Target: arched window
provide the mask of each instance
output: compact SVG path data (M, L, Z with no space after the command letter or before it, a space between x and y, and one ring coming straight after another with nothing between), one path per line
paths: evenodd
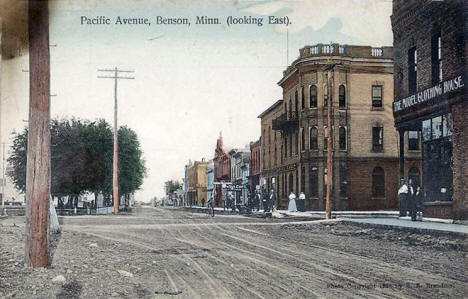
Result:
M339 107L341 108L345 108L346 106L346 100L345 87L344 85L340 85L339 88Z
M372 196L375 197L384 197L385 195L385 173L383 168L381 167L375 167L372 174Z
M305 150L305 132L304 128L301 128L301 151Z
M316 108L317 106L317 87L314 85L313 84L310 88L309 101L310 102L309 105L310 108Z
M340 127L339 130L339 149L342 150L346 150L347 148L347 139L346 128L344 127Z
M310 130L310 136L309 147L311 150L315 150L318 149L318 131L316 127L311 127Z
M411 179L413 184L413 186L420 186L420 172L418 168L417 167L413 167L409 169L408 174L408 179Z

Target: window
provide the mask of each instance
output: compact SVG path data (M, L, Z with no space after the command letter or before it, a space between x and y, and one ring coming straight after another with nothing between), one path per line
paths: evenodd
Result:
M408 150L419 150L419 132L417 131L408 131Z
M304 91L304 87L301 87L301 109L304 110L305 108L305 102Z
M328 107L328 99L327 95L324 95L324 101L323 99L324 105L323 103L324 109Z
M301 184L300 188L301 187L300 191L304 192L305 190L305 167L302 167L301 170Z
M309 96L310 104L309 102L310 108L316 108L317 106L317 87L314 85L313 84L310 88L310 92Z
M309 137L310 139L309 143L309 147L311 150L315 150L318 149L318 131L316 127L311 127L310 130Z
M442 50L441 37L440 30L439 32L434 35L433 35L431 44L432 67L432 82L434 86L443 80L442 63Z
M375 197L384 197L385 195L385 173L383 168L381 167L375 167L372 174L372 196Z
M298 91L296 89L294 96L295 106L295 110L297 113L298 109Z
M285 137L284 142L285 146L284 144L284 156L286 159L287 155L288 151L287 152L288 148L288 142L287 137Z
M340 177L340 197L346 197L347 195L347 174L346 163L342 162L341 162L339 167Z
M345 87L344 85L340 85L339 90L339 107L341 108L345 108L346 106L346 102Z
M328 135L327 126L324 126L324 150L327 150L328 146Z
M382 107L382 86L380 85L373 85L372 88L372 107Z
M412 93L417 91L418 72L417 65L417 51L415 46L408 51L408 84L409 92Z
M313 197L318 197L318 168L315 166L311 166L310 171L310 178L309 176L310 184L310 196Z
M305 146L305 132L304 128L301 128L301 151L304 151L306 147Z
M432 139L437 139L441 137L442 137L442 118L443 117L440 116L432 118Z
M382 151L383 149L383 127L377 126L378 127L373 127L372 134L372 149L375 151Z
M339 130L339 149L345 151L347 148L347 139L346 128L344 127L340 127Z
M298 133L296 131L295 136L295 153L298 154L299 141L298 137Z

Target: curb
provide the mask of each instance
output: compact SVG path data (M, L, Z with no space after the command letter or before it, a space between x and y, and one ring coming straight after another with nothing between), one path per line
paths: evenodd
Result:
M366 228L378 228L391 229L414 233L423 234L427 234L435 236L451 236L459 238L461 237L466 238L468 234L467 233L450 231L433 229L429 228L424 228L410 227L394 225L386 224L364 223L360 222L352 221L345 218L340 218L341 222L345 224L355 225Z

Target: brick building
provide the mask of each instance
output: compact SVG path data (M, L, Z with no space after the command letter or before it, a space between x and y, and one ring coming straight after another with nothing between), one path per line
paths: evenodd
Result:
M250 189L250 194L254 194L256 187L260 185L260 179L261 165L260 161L261 145L261 137L259 140L250 143L250 154L251 152L250 163L249 183Z
M468 107L466 96L467 38L468 2L463 0L437 1L423 0L411 1L394 0L391 20L394 37L395 65L395 101L393 105L395 124L400 136L400 177L410 176L406 163L407 159L403 148L410 145L409 135L422 137L421 151L423 163L421 183L425 201L424 212L425 216L460 219L468 219L468 161L467 157L468 139L467 119Z
M231 182L231 158L229 154L229 150L223 147L223 139L221 133L217 141L213 160L214 168L214 181L215 203L216 207L223 206L225 195L225 188L223 188L223 183Z
M394 126L392 111L393 93L393 47L350 46L335 44L321 44L301 48L299 57L283 72L283 77L278 83L283 89L283 99L276 102L259 116L261 120L262 148L261 147L262 175L266 178L267 188L274 187L277 193L280 207L287 207L287 194L291 191L297 194L302 191L306 194L306 208L313 210L325 210L327 165L327 99L331 100L333 171L333 210L345 210L388 209L397 207L398 171L398 136ZM407 163L413 168L419 166L418 156L411 153Z

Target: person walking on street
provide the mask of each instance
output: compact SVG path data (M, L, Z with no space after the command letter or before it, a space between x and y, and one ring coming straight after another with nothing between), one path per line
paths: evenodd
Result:
M276 203L276 194L273 188L272 188L270 192L269 203L268 202L269 210L269 211L273 212L273 207Z
M304 193L305 192L301 192L299 196L299 202L298 207L297 207L299 211L304 212L305 210L305 201L306 197Z
M406 216L406 213L407 209L406 208L408 191L408 187L404 179L401 179L400 182L400 186L398 191L399 207L399 216L402 217Z
M296 195L291 191L290 195L289 196L289 200L288 211L291 212L297 212L296 201Z

